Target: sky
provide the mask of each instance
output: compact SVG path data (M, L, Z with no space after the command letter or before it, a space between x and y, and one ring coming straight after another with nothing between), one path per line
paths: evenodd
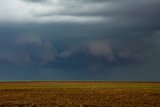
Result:
M82 0L0 0L0 81L38 80L95 80L118 81L160 81L160 6L160 0Z

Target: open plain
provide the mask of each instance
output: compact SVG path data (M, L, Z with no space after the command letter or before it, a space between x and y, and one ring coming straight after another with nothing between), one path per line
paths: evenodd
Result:
M38 81L40 82L0 82L0 107L133 107L159 107L160 103L160 83L156 82L100 82L95 81L97 82L87 81L89 82L81 81L65 81L67 82L61 81L52 81L44 82Z

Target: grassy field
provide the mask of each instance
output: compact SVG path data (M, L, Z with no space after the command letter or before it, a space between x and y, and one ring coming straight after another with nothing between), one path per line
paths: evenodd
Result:
M58 82L0 82L0 107L133 107L159 107L160 105L160 83L152 83L138 82L140 83L132 82L68 82L60 82L56 81Z

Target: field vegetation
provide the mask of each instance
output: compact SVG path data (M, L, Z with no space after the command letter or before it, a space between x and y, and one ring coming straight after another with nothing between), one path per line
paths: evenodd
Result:
M71 81L65 82L61 81L61 82L56 81L54 82L1 82L0 85L0 107L145 107L159 107L160 103L160 83L138 82L140 83L132 82L82 82L74 81L76 82Z

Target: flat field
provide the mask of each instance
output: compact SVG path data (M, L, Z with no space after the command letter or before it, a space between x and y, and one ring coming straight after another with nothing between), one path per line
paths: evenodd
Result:
M72 82L74 81L61 82L55 81L53 82L0 82L0 107L160 107L160 83L156 82L154 83L148 82L83 82L78 81Z

